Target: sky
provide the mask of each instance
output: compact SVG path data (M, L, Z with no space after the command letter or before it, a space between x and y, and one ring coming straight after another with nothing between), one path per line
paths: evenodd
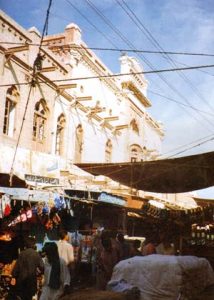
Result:
M198 54L214 54L214 9L213 0L98 0L52 0L48 25L48 35L63 32L68 23L75 23L82 29L82 40L90 47L97 48L118 49L122 51L112 51L96 50L95 52L112 72L119 73L120 69L119 58L123 52L135 57L140 61L144 71L179 68L214 64L214 57L205 55L191 55L129 52L124 50L136 50ZM148 97L152 103L152 107L147 110L154 119L163 123L165 136L163 142L162 152L165 157L177 157L213 151L214 143L214 87L213 83L214 75L214 68L206 68L181 71L148 74L144 75L148 81ZM0 8L18 23L26 29L35 26L42 33L49 0L0 0ZM200 197L214 198L214 187L198 192Z

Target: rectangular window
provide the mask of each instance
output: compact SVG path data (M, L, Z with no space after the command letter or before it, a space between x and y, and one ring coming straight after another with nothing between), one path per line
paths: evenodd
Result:
M131 157L131 162L137 162L137 158L135 157Z

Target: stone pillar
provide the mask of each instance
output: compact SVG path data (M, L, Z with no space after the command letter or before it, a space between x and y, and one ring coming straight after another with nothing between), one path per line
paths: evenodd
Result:
M76 24L72 23L68 25L67 25L65 29L65 44L70 44L72 43L76 44L80 44L81 40L81 31L80 29Z

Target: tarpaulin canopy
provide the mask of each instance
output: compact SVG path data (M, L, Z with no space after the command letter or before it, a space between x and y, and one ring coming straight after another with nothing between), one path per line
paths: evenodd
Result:
M13 175L12 177L12 181L10 175L11 174L5 173L0 173L0 186L5 187L14 187L25 188L27 185L25 181L20 178L16 175Z
M214 199L209 199L203 198L193 197L194 200L198 205L204 207L202 206L213 205L214 207Z
M75 165L94 175L103 175L121 183L122 184L140 190L161 193L178 193L191 191L206 188L214 185L214 152L210 152L201 154L171 159L156 160L154 161L118 163L80 163Z

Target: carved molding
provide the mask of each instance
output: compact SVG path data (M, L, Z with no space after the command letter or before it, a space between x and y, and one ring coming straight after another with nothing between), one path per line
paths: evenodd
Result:
M127 81L122 83L122 87L123 89L127 89L133 92L137 99L146 107L151 107L151 103L148 98L144 96L144 95L136 86L132 81Z

